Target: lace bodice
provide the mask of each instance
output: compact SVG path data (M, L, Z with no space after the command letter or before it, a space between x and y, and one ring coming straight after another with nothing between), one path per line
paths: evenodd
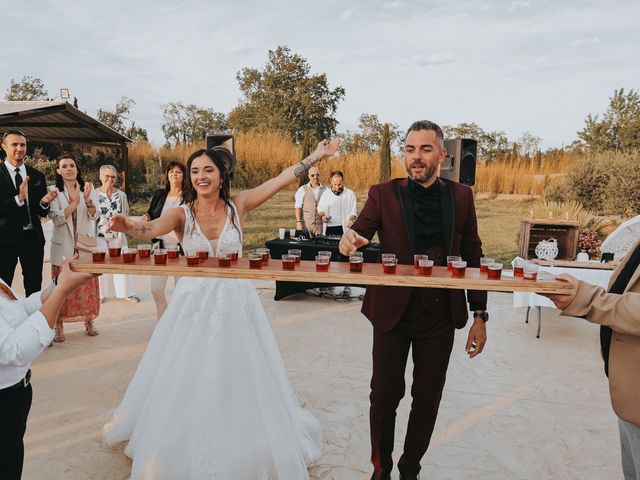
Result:
M191 250L205 248L209 251L209 256L216 256L221 249L232 248L237 248L240 258L242 255L242 231L240 226L238 210L231 201L231 207L226 207L226 219L225 224L217 240L215 251L211 243L204 234L199 226L188 205L180 205L185 213L185 223L182 242L181 243L183 250ZM231 220L233 210L234 215L234 221Z

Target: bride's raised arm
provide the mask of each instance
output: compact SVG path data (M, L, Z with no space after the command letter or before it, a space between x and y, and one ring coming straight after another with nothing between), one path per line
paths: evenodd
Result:
M332 141L324 140L319 143L315 151L307 157L299 162L287 168L274 178L270 179L256 187L248 190L245 190L233 196L233 199L239 211L245 214L263 204L275 194L293 182L301 178L306 177L308 170L314 165L324 158L334 155L339 146L339 138Z
M135 221L128 217L121 214L115 214L111 219L106 231L121 232L142 240L150 240L159 236L175 231L180 239L182 236L182 228L184 220L184 211L180 208L171 208L158 218L154 220L147 221L143 220Z

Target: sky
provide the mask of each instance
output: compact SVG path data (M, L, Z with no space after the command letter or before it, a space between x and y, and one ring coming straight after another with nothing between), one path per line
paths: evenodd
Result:
M25 74L43 79L51 97L59 96L59 88L67 88L78 99L80 109L93 116L99 108L113 108L123 95L136 100L130 118L148 131L152 142L163 144L161 104L180 101L228 113L242 98L235 75L244 67L263 68L271 50L282 44L307 59L313 73L326 73L330 87L343 86L347 93L337 109L338 131L356 130L361 113L377 114L381 121L397 123L404 131L414 120L428 119L445 126L474 121L485 130L503 130L512 141L526 131L541 138L543 148L564 146L575 140L588 114L603 114L615 89L640 89L640 3L636 0L491 0L484 1L340 0L235 1L201 0L112 0L105 2L66 0L25 0L21 2L1 2L4 45L0 52L0 93L3 97L12 79L20 80Z

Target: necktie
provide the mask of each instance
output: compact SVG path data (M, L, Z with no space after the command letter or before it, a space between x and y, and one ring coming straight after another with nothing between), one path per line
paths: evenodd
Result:
M17 299L13 293L4 283L0 282L0 290L11 300L17 300Z
M31 225L30 215L28 206L28 202L25 200L24 204L21 208L23 217L23 227L27 227ZM19 190L23 180L19 170L19 168L15 168L15 179L16 189Z

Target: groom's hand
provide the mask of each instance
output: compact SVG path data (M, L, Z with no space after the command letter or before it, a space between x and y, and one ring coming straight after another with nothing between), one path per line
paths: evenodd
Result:
M342 236L339 245L339 249L341 254L348 256L359 248L368 244L369 244L369 240L364 237L360 235L352 229L348 229Z

